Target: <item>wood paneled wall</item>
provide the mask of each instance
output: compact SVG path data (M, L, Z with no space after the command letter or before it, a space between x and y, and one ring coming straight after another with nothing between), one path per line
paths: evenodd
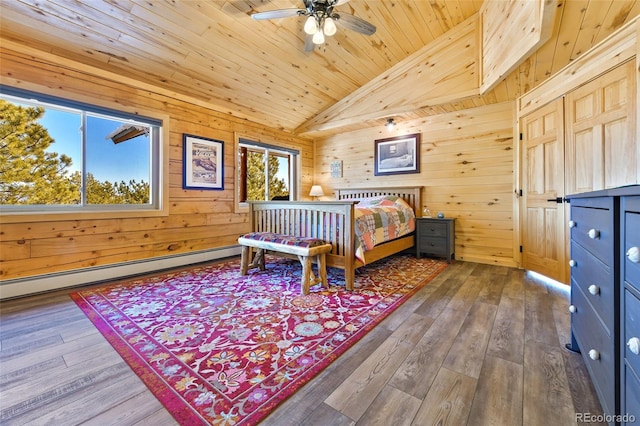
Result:
M456 253L457 259L504 265L515 265L514 208L513 103L504 103L400 123L394 135L421 132L421 174L373 177L373 140L388 137L389 133L381 127L333 136L316 142L315 151L312 141L211 110L199 104L147 86L137 86L131 81L109 77L106 73L66 61L55 61L49 53L41 57L4 49L2 53L2 83L110 106L120 105L127 110L138 108L169 116L169 190L168 215L162 217L86 219L3 223L0 235L0 280L5 280L153 258L235 245L238 235L248 230L247 216L234 210L235 170L234 139L237 134L248 135L301 150L302 194L307 194L312 183L321 183L328 193L335 187L382 185L424 185L423 198L433 213L443 211L448 217L457 217ZM223 140L225 144L225 191L182 190L182 138L183 132ZM332 160L343 160L343 178L331 178L329 167Z
M337 187L424 185L422 198L433 214L441 211L448 217L456 217L456 259L493 264L515 266L519 260L516 256L515 215L516 203L515 186L514 103L508 102L399 123L391 134L383 126L325 138L316 142L316 182L321 184L327 194ZM420 173L389 176L374 176L374 141L392 136L421 133ZM331 177L330 169L331 161L343 160L343 174L341 178Z
M36 221L2 224L0 234L0 279L5 280L137 260L150 259L173 254L218 248L237 244L237 235L249 231L247 215L235 213L234 204L235 176L234 142L236 135L250 135L263 141L301 150L302 194L308 193L313 180L313 141L255 124L212 110L183 98L178 100L173 94L133 83L120 77L115 77L96 69L62 60L55 61L51 55L44 53L40 56L2 49L2 83L128 111L143 110L148 114L154 112L169 117L169 140L165 140L169 157L168 215L157 217L87 219L47 221L40 217ZM224 141L224 191L186 190L182 189L182 144L183 132Z

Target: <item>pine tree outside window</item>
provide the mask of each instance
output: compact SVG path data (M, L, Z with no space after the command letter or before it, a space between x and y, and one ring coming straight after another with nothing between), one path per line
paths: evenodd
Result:
M238 156L239 160L238 168L239 196L239 202L267 200L295 200L296 166L297 151L289 150L242 139L240 139Z

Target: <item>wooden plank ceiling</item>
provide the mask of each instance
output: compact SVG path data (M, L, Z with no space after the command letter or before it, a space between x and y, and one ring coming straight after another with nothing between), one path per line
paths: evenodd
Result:
M0 42L5 45L34 48L150 84L184 99L194 99L220 111L295 133L303 128L309 137L324 134L307 125L319 115L428 44L446 37L446 33L480 11L482 0L352 0L335 8L371 22L378 29L373 36L365 36L338 26L337 33L311 52L304 53L303 16L260 21L250 19L252 13L285 8L303 8L302 0L184 0L162 1L137 0L12 0L0 2ZM640 0L550 0L557 6L552 37L488 93L393 114L396 121L421 117L514 99L527 92L640 13ZM366 120L325 126L325 133L336 133L385 123L386 117L376 117ZM416 87L411 89L429 91L429 87Z

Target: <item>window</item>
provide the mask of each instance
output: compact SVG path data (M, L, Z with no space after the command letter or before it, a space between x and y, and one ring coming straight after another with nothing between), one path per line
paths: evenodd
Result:
M284 200L295 199L295 180L296 172L295 161L298 155L298 151L275 147L240 138L239 147L239 202L263 200Z
M134 210L160 208L160 146L161 122L111 110L2 87L0 98L0 209L4 212L30 212Z

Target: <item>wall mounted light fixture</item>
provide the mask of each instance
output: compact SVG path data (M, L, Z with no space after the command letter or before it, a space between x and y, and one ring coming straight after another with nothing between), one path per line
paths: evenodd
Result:
M396 123L395 123L393 118L389 118L386 123L385 125L388 131L390 131L394 130Z

